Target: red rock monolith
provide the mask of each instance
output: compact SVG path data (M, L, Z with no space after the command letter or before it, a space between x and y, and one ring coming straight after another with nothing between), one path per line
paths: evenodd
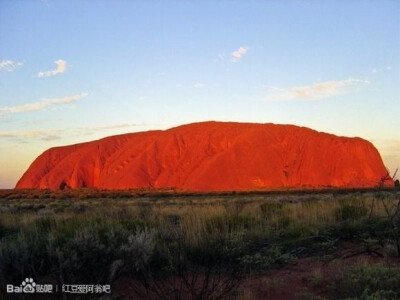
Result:
M381 178L386 175L387 171L377 150L370 142L360 138L340 137L306 128L290 125L260 124L224 122L204 122L185 125L162 131L153 131L133 133L113 136L90 142L67 146L51 148L39 156L31 165L16 185L18 189L25 188L54 189L92 187L105 189L156 188L174 188L184 191L234 191L245 190L323 188L330 187L353 188L378 186Z

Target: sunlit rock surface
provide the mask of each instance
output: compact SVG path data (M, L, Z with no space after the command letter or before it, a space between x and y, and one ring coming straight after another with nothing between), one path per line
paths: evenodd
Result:
M176 188L183 191L217 191L340 187L350 188L363 187L376 187L387 172L380 155L375 147L369 142L360 138L347 138L319 132L307 128L287 125L217 122L205 122L185 125L162 131L151 131L119 135L81 144L52 148L46 151L36 159L18 182L16 188L62 189L67 188L95 187L103 189L156 188Z

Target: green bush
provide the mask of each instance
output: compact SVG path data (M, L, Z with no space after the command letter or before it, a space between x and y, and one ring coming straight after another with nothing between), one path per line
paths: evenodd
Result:
M290 240L301 238L303 238L311 235L313 232L311 227L306 225L300 224L294 224L290 226L289 226L282 230L282 236Z
M383 299L381 298L365 298L375 294L386 295L396 295L395 297L390 299L400 299L400 267L393 265L394 266L379 264L364 264L353 267L344 269L343 272L339 273L336 278L333 279L330 286L330 293L335 299L364 297L363 299Z
M249 255L244 255L240 260L243 265L251 270L265 270L274 267L280 267L292 261L293 261L293 256L288 253L284 253L280 247L273 245L272 246L263 248L255 254Z
M129 230L117 221L100 221L95 219L81 220L68 220L57 225L53 218L47 217L36 219L31 226L17 233L9 235L0 241L0 278L8 282L17 284L23 278L34 276L38 278L56 273L60 282L80 283L89 280L100 283L108 283L117 273L126 272L133 275L148 264L152 260L155 241L154 231L137 227L133 230Z
M367 215L368 211L369 210L365 207L360 205L346 204L345 204L335 210L334 213L337 221L358 220Z
M249 216L233 215L223 214L225 215L219 215L211 217L206 220L206 229L208 233L218 232L221 233L226 233L242 231L243 229L247 229L251 227L251 225L255 223L254 217Z
M0 241L0 278L5 278L7 282L16 284L21 282L21 278L25 278L31 276L47 275L51 270L51 266L47 258L47 236L34 229L7 236Z
M352 298L347 298L343 300L392 300L399 299L397 293L393 291L379 290L375 292L372 293L371 294L367 288L362 295L360 296L362 297Z
M260 205L260 209L262 216L264 219L268 219L274 216L278 216L278 217L283 215L283 205L282 203L270 202L265 202Z
M14 233L18 231L18 228L14 228L7 226L3 225L0 221L0 241L5 237Z

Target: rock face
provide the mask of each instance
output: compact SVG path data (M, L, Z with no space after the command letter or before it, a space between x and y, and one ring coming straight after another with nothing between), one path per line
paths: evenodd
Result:
M347 138L319 132L307 128L288 125L212 122L204 122L185 125L162 131L153 131L134 133L108 137L100 140L68 146L52 148L46 151L36 159L18 182L16 188L62 189L66 188L95 187L103 189L154 188L175 188L188 191L226 191L297 188L353 187L374 187L379 185L380 179L388 173L376 148L369 142L360 138Z

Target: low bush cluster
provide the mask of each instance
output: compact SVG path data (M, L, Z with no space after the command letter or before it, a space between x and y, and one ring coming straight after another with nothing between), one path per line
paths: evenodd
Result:
M394 265L374 264L363 264L352 267L345 268L342 272L338 273L331 283L329 287L331 295L336 299L400 299L400 268Z

